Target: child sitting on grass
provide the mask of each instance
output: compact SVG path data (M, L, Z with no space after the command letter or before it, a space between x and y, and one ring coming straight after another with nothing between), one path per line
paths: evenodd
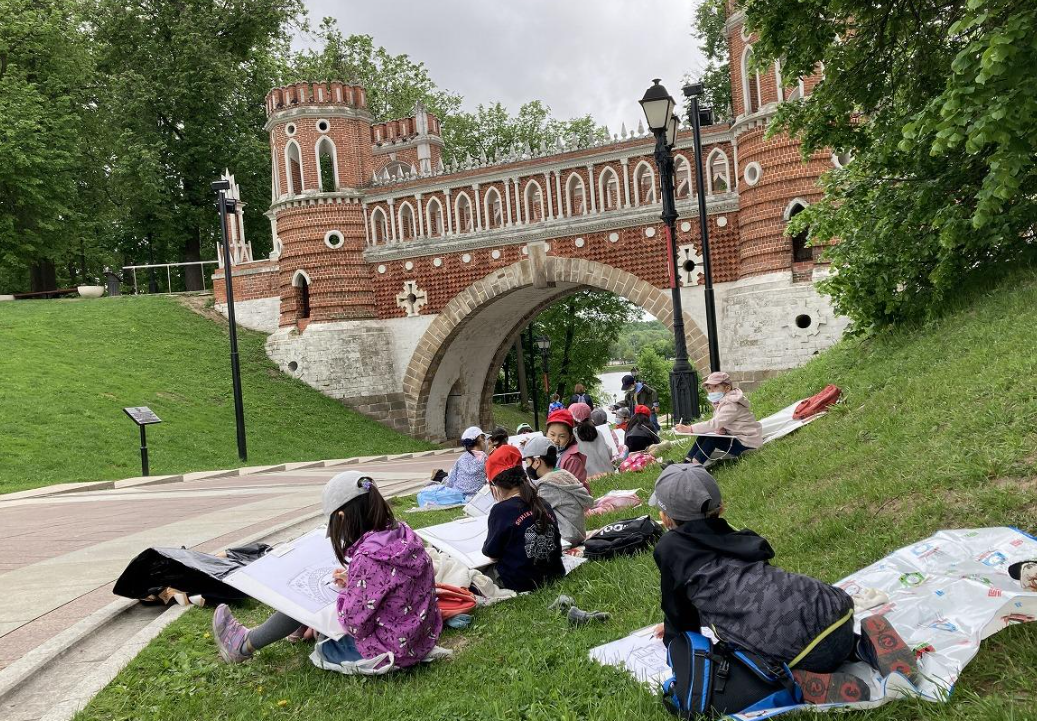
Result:
M523 460L527 462L525 469L540 498L550 505L557 519L561 537L570 544L577 545L583 542L586 536L585 511L594 506L594 500L586 489L572 473L563 469L556 469L558 454L557 447L545 437L534 437L524 447L522 453Z
M750 530L735 531L721 516L724 509L718 484L701 465L685 463L668 466L658 477L650 504L658 508L661 522L668 530L653 551L661 576L661 604L665 620L657 629L667 645L677 634L709 627L724 642L790 667L809 703L854 702L871 698L867 682L837 669L846 661L863 660L885 676L896 670L911 678L916 671L914 654L883 616L877 614L862 620L860 637L854 634L854 607L852 598L840 589L810 577L784 571L767 563L775 554L766 540Z
M496 502L488 515L488 534L482 549L482 554L495 561L494 570L501 586L519 592L532 591L564 575L561 553L561 540L556 517L550 506L541 499L527 477L526 471L520 467L512 467L498 473L490 482Z
M384 658L400 669L420 663L435 647L443 625L436 597L433 565L419 537L405 524L395 520L390 506L383 498L372 480L357 471L336 474L325 486L322 496L324 514L328 517L328 534L337 559L349 570L339 569L335 574L336 584L340 587L337 603L338 618L346 634L338 643L340 663ZM283 613L276 612L257 628L248 629L235 619L226 605L219 605L213 618L213 631L222 659L230 664L248 660L257 650L289 636L300 627L300 623Z

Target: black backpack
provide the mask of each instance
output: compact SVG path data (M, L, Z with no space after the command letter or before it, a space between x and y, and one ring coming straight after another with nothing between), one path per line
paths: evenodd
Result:
M650 548L662 537L663 527L646 515L636 518L617 521L606 526L585 541L583 557L594 560L610 559L617 556L634 554Z
M724 715L800 705L803 701L802 693L786 664L775 665L756 655L722 643L714 643L708 638L696 632L685 632L673 638L667 649L667 660L674 674L663 686L663 702L668 710L682 719L691 719L701 716L716 718Z

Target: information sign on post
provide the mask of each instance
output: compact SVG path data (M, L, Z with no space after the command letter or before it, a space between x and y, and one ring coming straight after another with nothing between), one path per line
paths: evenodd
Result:
M142 467L142 476L149 476L149 466L147 445L146 438L146 426L161 423L161 420L150 408L146 407L131 407L123 408L124 413L128 416L136 423L139 428L140 434L140 447Z

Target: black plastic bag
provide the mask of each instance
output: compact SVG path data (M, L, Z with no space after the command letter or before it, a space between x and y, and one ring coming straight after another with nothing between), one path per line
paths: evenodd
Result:
M248 596L220 581L230 573L265 555L272 547L262 543L254 543L239 548L227 549L225 558L183 548L150 548L141 553L130 562L117 581L113 590L113 594L135 599L146 599L159 593L165 588L171 587L191 595L201 594L208 602L231 602L243 600Z

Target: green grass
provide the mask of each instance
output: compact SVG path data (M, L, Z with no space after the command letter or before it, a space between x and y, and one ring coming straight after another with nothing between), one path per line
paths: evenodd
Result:
M534 417L532 411L524 411L516 404L502 404L494 403L492 407L494 424L496 426L501 426L507 429L512 435L521 423L526 423L533 427L534 423ZM483 429L489 431L493 429Z
M780 566L832 582L902 546L942 528L1013 525L1033 531L1037 522L1037 482L1033 468L1037 444L1037 362L1033 330L1037 325L1037 275L1021 272L1012 284L978 299L973 306L927 326L901 329L876 338L845 342L806 365L766 384L752 396L761 416L834 382L844 388L845 402L823 419L718 472L732 524L757 530L772 541ZM671 718L645 689L618 670L600 667L587 659L587 649L659 620L657 574L649 555L587 565L554 587L476 613L476 625L465 631L447 630L441 643L456 650L455 657L418 670L375 679L346 678L316 670L306 659L307 649L276 643L245 666L219 665L208 629L211 610L193 610L173 624L133 662L77 717L78 721L275 718L326 721L345 718L387 720L521 719L525 720L634 719L661 721ZM978 657L966 668L948 705L903 700L850 718L880 721L1034 719L1037 623L1006 629L984 643ZM615 615L609 624L574 631L544 608L559 591L573 595L584 609L603 609ZM610 488L649 488L655 472L609 477L595 483L596 495ZM440 522L458 512L406 515L415 526ZM266 610L253 603L244 613L250 623L263 619ZM593 520L597 526L631 511Z
M189 310L170 297L144 296L64 301L17 301L0 305L0 493L64 482L115 479L140 475L138 430L121 409L127 406L150 406L164 422L148 429L151 472L156 475L238 466L226 324L216 323ZM238 334L250 465L419 450L431 447L375 423L281 372L264 356L265 335L244 330Z

